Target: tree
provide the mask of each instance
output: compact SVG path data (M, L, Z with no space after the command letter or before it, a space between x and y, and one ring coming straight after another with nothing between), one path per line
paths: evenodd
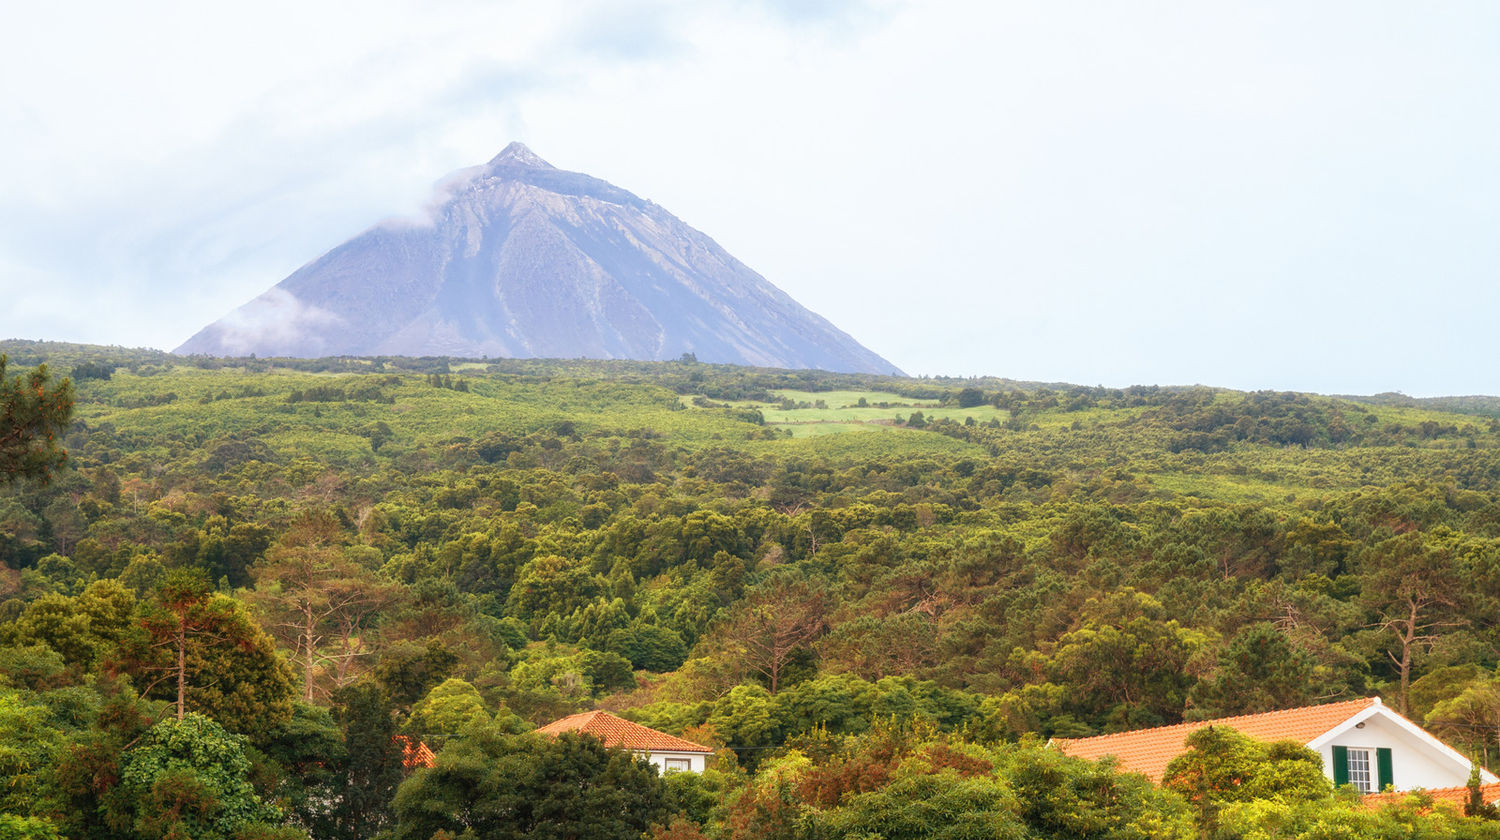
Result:
M297 701L289 720L256 737L256 748L269 760L258 762L256 785L263 795L287 812L288 818L320 838L325 836L329 815L345 788L338 770L347 763L344 735L328 709Z
M446 746L438 755L434 767L417 771L399 788L393 805L397 823L391 833L394 840L428 840L440 832L498 840L638 840L645 831L669 816L664 786L649 762L624 750L607 748L593 736L565 732L554 739L536 735L509 736L493 730L475 732Z
M230 734L208 717L194 713L157 723L123 758L119 781L107 803L110 824L123 836L143 840L190 838L197 840L232 840L251 828L272 829L283 817L278 809L262 801L254 792L248 779L251 768L245 753L245 739Z
M48 771L62 747L64 735L53 723L48 709L39 703L26 701L20 693L0 689L0 813L25 814L37 812L46 805L43 801Z
M141 621L148 647L129 663L139 670L158 672L160 676L142 691L148 695L157 684L170 680L175 687L176 720L184 720L187 711L188 661L189 644L201 636L216 634L225 617L207 607L213 595L210 586L203 574L194 570L172 570L158 588L155 599ZM163 660L162 656L151 657L151 653L166 654L165 661L149 664L149 659Z
M370 675L397 708L408 709L417 702L435 685L445 680L458 663L458 655L435 638L428 640L424 648L411 643L405 643L388 647Z
M1492 745L1500 744L1500 681L1487 674L1472 680L1457 694L1435 704L1426 716L1425 724L1451 744L1466 745L1480 753L1480 764L1487 764Z
M90 631L88 617L77 609L73 599L57 593L47 593L31 603L16 621L0 628L0 636L6 643L19 646L44 644L61 655L69 663L91 664L98 651L96 639Z
M509 594L509 603L516 616L536 624L549 615L567 616L597 595L598 583L590 572L587 563L554 555L545 555L531 560L522 567Z
M413 707L409 729L425 739L430 738L457 735L476 725L488 725L493 721L478 691L473 685L462 679L450 678L432 689L425 698Z
M403 745L398 739L391 700L372 682L362 681L334 692L335 713L343 734L343 752L331 762L334 796L326 812L315 821L313 827L315 836L340 840L362 840L376 835L392 823L391 800L403 777Z
M1327 797L1332 787L1323 773L1322 758L1314 751L1294 741L1267 743L1255 741L1229 727L1208 726L1191 733L1185 740L1188 750L1168 763L1161 785L1184 796L1195 811L1200 826L1208 835L1217 824L1219 810L1226 804L1262 800L1288 804Z
M1316 696L1317 687L1313 676L1316 663L1311 655L1294 644L1286 635L1271 624L1262 622L1245 627L1233 638L1219 655L1213 675L1198 682L1192 690L1195 715L1200 719L1269 711L1306 705Z
M1163 620L1163 606L1149 595L1127 589L1106 597L1092 600L1084 606L1081 626L1059 638L1047 667L1054 681L1069 690L1072 706L1090 716L1117 727L1179 721L1192 683L1185 666L1202 642L1201 634L1181 627L1176 620Z
M680 634L672 630L655 624L633 623L630 627L614 630L607 637L605 648L629 659L633 667L656 672L669 672L680 666L686 657L686 649Z
M979 406L985 403L987 399L984 391L978 388L968 387L959 391L956 398L957 405L961 408L970 408Z
M7 357L0 353L0 485L26 479L37 479L45 483L66 460L66 454L59 445L58 437L68 427L73 407L73 391L70 379L54 382L44 363L28 373L7 377Z
M122 834L115 822L118 815L115 788L119 780L124 754L129 747L141 742L159 717L163 704L142 699L124 677L96 681L99 702L98 713L87 730L73 734L63 748L49 772L58 796L52 810L62 836L79 840L112 840Z
M817 816L818 836L836 840L860 840L877 837L887 840L961 840L980 837L996 840L1020 839L1030 836L1016 813L1019 809L1014 792L1002 781L993 777L966 777L957 773L947 772L906 776L878 789L849 797L842 806Z
M1390 646L1386 653L1399 675L1398 713L1408 714L1411 707L1410 687L1415 655L1426 651L1441 638L1442 630L1466 623L1461 608L1466 595L1464 583L1455 567L1454 553L1445 534L1431 537L1421 532L1411 532L1388 539L1372 547L1362 559L1361 570L1364 574L1362 597L1367 607L1375 613L1374 627L1382 633Z
M354 676L353 663L368 654L365 631L372 618L395 598L392 587L378 580L374 574L347 556L342 545L345 534L337 519L325 511L307 511L299 515L277 543L250 572L258 585L251 600L261 607L268 629L282 644L292 650L292 660L302 673L304 701L313 702L319 692L318 678L328 664L333 666L332 682L335 687L348 684Z
M1463 809L1464 816L1477 817L1488 820L1500 819L1500 810L1495 805L1488 802L1482 789L1481 765L1476 761L1471 763L1471 771L1466 783L1467 793Z
M818 638L827 628L826 616L827 604L824 589L807 580L788 575L779 575L748 593L712 631L709 644L723 655L733 658L743 666L764 677L773 695L780 687L783 673L798 651Z
M0 627L0 636L6 643L21 646L42 643L63 656L69 664L91 666L97 658L109 652L128 630L135 602L133 595L115 580L93 582L81 595L71 598L51 592L32 602L15 622Z
M1009 780L1020 806L1019 813L1029 829L1028 837L1067 840L1083 837L1116 840L1151 837L1163 840L1185 840L1193 834L1190 816L1180 797L1155 785L1140 774L1123 772L1112 763L1073 759L1038 743L1024 744L1000 751L1002 763L998 774Z
M190 706L213 717L234 732L261 733L291 716L293 691L288 669L271 642L234 598L213 593L201 572L181 569L169 572L140 619L141 635L122 644L122 666L146 683L144 695L164 685L170 686L178 721L184 719Z
M707 721L717 735L727 743L733 744L742 765L753 768L764 755L764 751L770 749L781 742L783 735L783 726L773 697L761 685L737 685L716 701Z

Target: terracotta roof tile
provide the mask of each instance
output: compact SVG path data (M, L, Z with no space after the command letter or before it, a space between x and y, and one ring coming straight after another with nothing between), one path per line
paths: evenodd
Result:
M1123 769L1144 774L1159 784L1169 762L1186 749L1184 742L1188 735L1207 726L1228 726L1256 740L1267 742L1287 739L1306 744L1377 701L1372 698L1363 698L1343 702L1204 721L1076 739L1053 739L1052 743L1068 756L1095 760L1108 756L1115 756Z
M1420 791L1433 798L1434 804L1445 803L1453 805L1461 812L1468 797L1468 786L1430 789ZM1371 794L1363 797L1363 804L1371 808L1378 808L1390 803L1397 803L1412 795L1418 791L1400 791L1394 792ZM1480 785L1481 795L1486 803L1493 803L1500 799L1500 782Z
M580 732L598 737L607 747L618 747L638 751L666 751L712 753L710 748L632 722L603 711L592 711L562 718L537 729L539 733L555 735L565 732Z
M403 754L403 768L409 771L414 769L432 767L435 760L435 755L425 742L409 736L397 735L393 739L401 745Z

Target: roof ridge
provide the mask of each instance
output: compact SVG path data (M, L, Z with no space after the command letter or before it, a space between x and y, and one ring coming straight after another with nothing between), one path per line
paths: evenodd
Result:
M598 714L599 710L589 710L591 711L579 712L562 717L548 725L554 725L561 722L587 719L591 720L594 716Z
M1051 740L1060 744L1069 744L1087 740L1107 739L1123 736L1132 736L1184 727L1202 727L1220 725L1228 725L1232 722L1315 709L1327 709L1337 706L1348 704L1372 705L1379 699L1367 697L1312 705L1198 721L1185 721L1179 723L1096 735L1071 738L1055 738Z

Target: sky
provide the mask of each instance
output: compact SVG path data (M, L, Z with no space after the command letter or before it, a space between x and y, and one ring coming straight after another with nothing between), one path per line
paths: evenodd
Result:
M467 0L219 3L85 2L10 7L0 45L0 336L170 349L332 247L385 218L419 214L444 174L485 161L516 139L558 167L596 175L665 207L803 303L912 375L984 375L1107 386L1192 384L1329 393L1500 394L1500 3L1478 2L1034 0L626 0L541 3Z

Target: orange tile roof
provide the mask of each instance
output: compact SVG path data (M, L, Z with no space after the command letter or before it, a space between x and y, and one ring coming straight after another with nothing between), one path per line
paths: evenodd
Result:
M1433 799L1434 804L1443 803L1451 804L1461 812L1468 798L1468 786L1453 787L1429 789L1421 791ZM1393 792L1370 794L1363 798L1363 804L1373 809L1392 803L1397 803L1419 791L1399 791ZM1493 803L1500 799L1500 782L1480 785L1481 795L1486 803Z
M401 745L403 756L402 761L404 769L409 770L432 767L435 760L435 755L425 742L413 737L401 735L397 735L392 738Z
M1207 726L1228 726L1253 739L1266 742L1288 739L1306 744L1377 701L1371 697L1335 703L1204 721L1076 739L1054 738L1052 742L1066 755L1094 760L1109 756L1115 756L1123 769L1143 774L1159 784L1170 761L1186 750L1184 742L1188 735Z
M555 735L565 732L580 732L598 737L607 747L620 747L636 751L665 751L711 753L713 749L632 722L603 711L592 711L562 718L537 729L539 733Z

